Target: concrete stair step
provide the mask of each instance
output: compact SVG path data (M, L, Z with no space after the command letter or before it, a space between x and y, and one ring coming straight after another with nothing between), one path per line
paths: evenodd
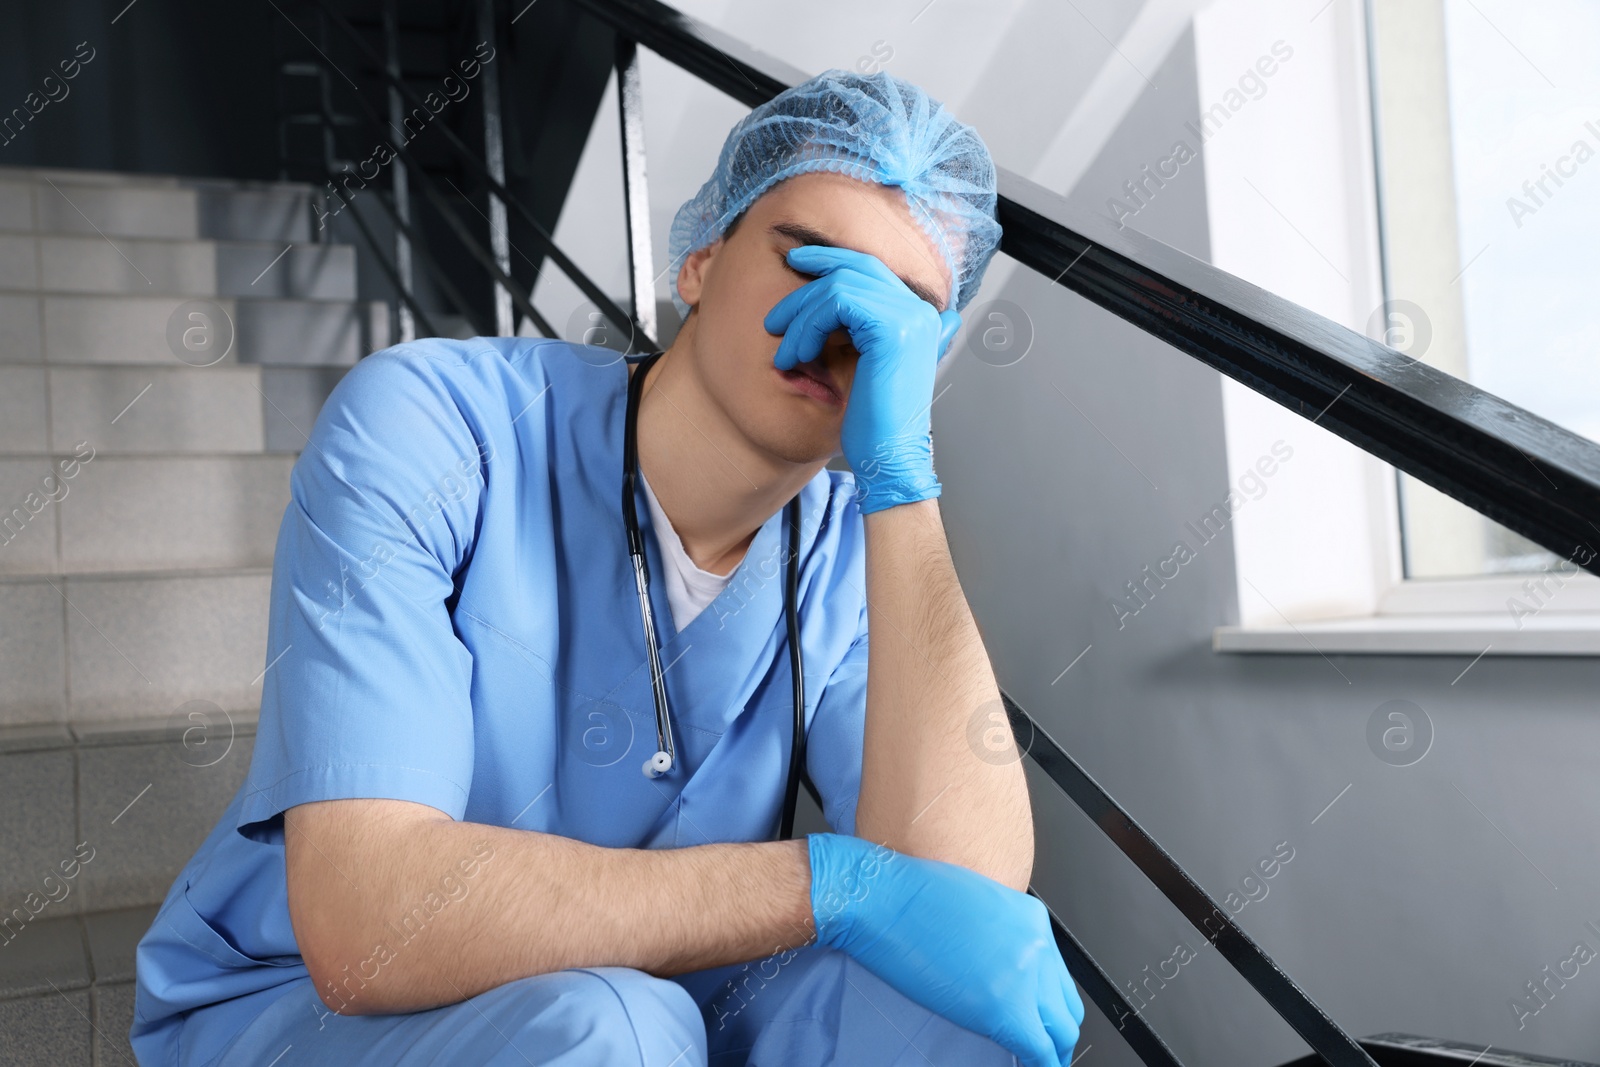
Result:
M110 237L208 238L256 241L309 242L313 240L312 186L296 183L233 182L165 176L137 176L88 171L46 170L0 167L0 230L57 234L103 235Z
M262 386L266 405L264 409L264 450L270 454L296 454L304 448L309 434L326 399L349 368L343 367L262 367Z
M229 715L254 714L259 703L265 659L270 566L203 570L16 575L0 578L0 675L8 683L0 689L0 725L51 727L73 719L117 722L170 714L189 701L207 701ZM0 844L0 871L10 868Z
M28 819L29 838L11 837L0 846L8 862L0 870L0 892L24 913L0 916L0 998L49 990L44 975L66 989L85 981L121 982L133 979L133 947L182 866L206 835L247 774L257 726L253 712L226 712L215 705L197 701L166 714L121 722L75 721L46 727L0 728L0 811L9 819ZM51 932L70 928L74 921L82 921L81 953L52 944Z
M48 366L40 364L0 364L0 454L67 454L84 442L96 455L181 452L212 453L259 453L265 446L263 409L266 405L261 367L233 365L186 367L173 361L169 366Z
M0 940L11 939L0 952L0 996L24 995L50 988L39 981L39 971L53 971L53 979L119 982L132 979L132 948L176 876L245 778L256 734L256 718L197 702L176 712L117 724L74 722L45 738L39 729L0 729L0 810L8 817L26 817L34 835L5 844L9 862L0 872L0 889L15 906L43 888L46 874L65 884L46 901L32 900L11 925L0 930ZM51 951L49 932L81 918L83 953ZM44 934L32 942L32 967L6 966L15 949L28 949L31 934Z
M78 918L39 918L16 932L0 954L0 1063L22 1064L131 1064L134 1060L127 1033L133 1023L133 951L155 917L155 907L140 907ZM37 987L44 992L12 992ZM91 936L97 943L85 949Z
M0 574L14 575L270 566L276 535L289 497L288 476L295 458L291 455L102 454L85 450L82 454L0 458Z
M58 167L5 165L0 167L0 178L12 180L42 180L131 187L184 187L205 186L226 189L253 189L309 193L317 187L302 181L234 179L140 172L114 171L90 168L62 168Z
M85 864L76 864L78 871L71 880L61 877L67 868L51 865L38 874L50 873L67 890L59 901L47 896L43 886L19 886L12 912L0 917L6 921L0 933L0 998L51 992L52 982L57 989L85 988L92 980L107 983L131 982L134 978L135 946L154 918L158 905L144 905L76 915L59 913L79 876L89 871L98 855ZM32 906L41 908L36 915L24 901L29 893L37 894ZM72 865L78 856L70 849L64 858Z
M34 364L0 364L0 464L27 456L66 456L79 452L99 456L178 453L295 454L301 450L326 398L349 368L342 366L308 367L219 365L203 368L175 366L49 366ZM50 460L35 465L41 478L49 472ZM0 524L9 505L0 497Z
M91 1064L97 1048L107 1048L106 1055L116 1055L110 1051L117 1036L97 1038L92 1020L99 1014L95 991L90 988L0 1001L0 1059L9 1064L26 1065L58 1063ZM117 1009L109 999L104 1013L110 1027L118 1024L111 1020ZM132 1019L132 983L126 985L129 1027ZM119 1044L127 1045L125 1028ZM134 1062L129 1051L127 1060L118 1062Z
M193 299L222 296L262 298L353 300L356 296L355 251L348 245L212 240L0 233L0 290L75 293L170 295Z
M0 915L0 1063L133 1063L126 1036L133 1020L135 950L171 884L245 778L256 730L255 718L198 704L174 714L120 723L83 721L0 729L0 812L12 826L28 826L28 833L0 835L0 896L11 910Z
M364 355L390 345L388 306L380 301L313 300L251 297L194 301L177 296L39 294L34 292L0 291L0 362L174 365L177 361L197 366L208 362L316 366L350 366ZM191 311L206 316L200 320L189 318Z
M67 989L88 979L117 983L133 979L133 946L178 873L246 776L257 726L254 712L227 712L213 703L195 701L164 714L117 722L81 720L44 726L0 728L0 810L7 819L28 819L29 837L10 835L0 846L7 862L0 869L0 892L24 913L0 916L0 998L46 991L45 976ZM53 945L49 932L66 929L81 919L83 953Z

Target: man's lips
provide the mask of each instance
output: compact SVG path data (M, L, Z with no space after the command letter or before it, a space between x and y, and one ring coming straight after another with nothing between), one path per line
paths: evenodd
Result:
M801 361L796 364L793 370L813 379L829 389L835 397L839 397L839 392L826 365L818 358L808 361Z
M813 368L810 363L797 363L792 370L782 371L774 366L773 371L785 381L813 399L831 406L838 406L845 402L827 374L826 368Z

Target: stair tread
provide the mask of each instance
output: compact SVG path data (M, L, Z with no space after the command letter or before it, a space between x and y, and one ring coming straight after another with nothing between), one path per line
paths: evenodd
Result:
M0 296L41 297L132 301L143 300L157 300L169 303L174 297L207 300L246 300L256 304L315 305L319 306L338 305L376 305L384 302L359 298L306 296L288 297L277 295L260 296L232 294L220 297L210 294L165 293L149 295L137 293L90 291L63 289L18 288L0 285ZM119 238L119 240L145 240L142 238ZM350 247L343 245L328 245L323 247ZM6 236L8 232L0 231L0 237ZM273 242L260 242L272 246Z
M96 443L96 458L137 459L168 459L191 458L236 459L265 457L277 460L292 455L287 450L265 450L260 444L231 449L209 445L203 449L189 451L166 448L158 451L126 446L121 447ZM62 458L74 455L72 446L36 450L14 449L0 453L0 462L11 462Z
M58 570L0 574L0 586L30 583L44 583L47 579L54 580L61 579L82 581L183 579L188 578L270 577L273 567L269 564L250 564L246 565L230 565L207 568L165 568L145 570Z
M180 739L184 731L194 726L187 712L157 715L145 714L122 718L70 719L59 721L0 725L0 754L99 745L159 742ZM256 731L259 713L259 700L250 704L225 709L238 733L250 735Z
M171 298L170 294L150 295L137 293L89 292L70 290L28 289L0 285L0 296L47 297L61 297L113 301L159 300L167 303ZM321 307L332 305L370 306L384 304L382 300L354 298L318 297L313 296L287 297L278 295L256 296L229 296L218 298L207 297L203 294L196 299L211 299L232 300L247 299L259 304L310 305ZM324 247L350 247L343 245L329 245Z
M285 180L237 179L137 172L123 172L92 169L13 166L0 166L0 181L18 181L44 183L45 177L60 184L169 189L236 189L254 192L280 192L286 196L303 196L315 193L318 187L308 182Z
M330 251L354 248L353 244L345 242L293 242L281 240L265 240L234 238L149 236L117 236L116 241L124 244L133 243L169 245L215 245L242 246L264 249L280 249L288 243L299 249L326 250ZM97 246L108 238L92 233L0 229L0 237L31 238L80 241ZM22 290L8 289L3 291L37 292L39 290ZM315 299L278 297L275 299ZM344 302L357 302L352 298ZM106 295L130 295L126 294L101 294Z
M0 955L0 1000L55 993L52 984L58 988L81 989L93 984L109 985L133 982L135 947L155 918L159 905L108 908L75 914L52 915L47 908L15 931L14 939Z

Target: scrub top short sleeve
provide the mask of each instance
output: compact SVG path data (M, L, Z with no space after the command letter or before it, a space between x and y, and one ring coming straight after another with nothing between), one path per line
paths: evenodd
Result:
M359 362L336 386L290 475L291 496L276 546L260 726L237 828L247 837L265 841L271 821L287 808L308 801L361 797L410 800L463 818L473 775L472 655L455 633L449 608L457 575L473 542L492 443L473 426L472 376L434 374L451 351L442 348L436 357L417 359L382 351Z
M868 665L868 640L866 606L863 601L856 636L822 689L807 737L806 758L807 772L822 799L824 818L835 833L854 835L864 743Z

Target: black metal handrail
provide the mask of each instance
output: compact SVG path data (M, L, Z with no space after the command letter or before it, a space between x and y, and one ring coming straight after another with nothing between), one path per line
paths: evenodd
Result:
M1000 251L1301 415L1316 413L1320 425L1563 557L1573 557L1576 547L1600 541L1600 445L1502 399L1132 229L1121 229L1005 168L999 168L998 217L1004 231ZM569 0L623 34L747 106L758 106L808 75L656 0ZM1584 565L1600 575L1600 552Z
M1134 230L1118 228L1092 213L1070 211L1064 198L1002 168L999 213L1005 233L1002 249L1028 266L1262 394L1565 558L1600 540L1600 445L1516 405ZM1590 553L1583 566L1600 575L1600 553Z
M1155 1067L1182 1067L1181 1062L1145 1019L1141 1011L1133 1007L1107 972L1046 903L1056 943L1071 976L1088 994L1090 998L1117 1027L1122 1037L1145 1064ZM1045 903L1037 890L1030 886L1028 892Z
M353 205L353 198L336 185L333 171L326 171L328 179L336 194L351 212L352 219L361 235L373 252L375 259L400 298L412 312L425 331L425 336L438 336L439 332L428 313L384 251L378 239ZM457 294L452 282L445 286L446 292L464 315L468 313L468 302ZM411 233L410 227L392 216L397 226L409 237ZM448 278L441 271L439 279L448 283Z
M411 166L411 173L417 180L424 195L470 255L498 283L508 289L513 305L530 319L545 336L553 336L553 329L513 280L496 261L493 253L471 230L420 165L414 151L397 143L394 147L398 156ZM402 219L395 206L379 197L393 224L411 240L413 248L424 257L428 256L426 245L407 222ZM356 102L373 126L381 126L384 122L367 101L357 96ZM436 280L454 294L458 293L446 272L435 267ZM461 306L462 314L470 314L462 296L453 294L452 299ZM353 202L342 191L335 189L348 205Z
M998 213L1004 231L1001 250L1028 267L1440 490L1565 558L1600 535L1600 445L1149 237L1068 207L1064 198L1001 168ZM452 151L494 195L528 224L541 246L607 318L653 347L654 301L636 47L645 46L707 84L753 108L808 77L805 73L654 0L567 0L614 30L634 316L627 315L578 270L527 210L451 130L440 127ZM1319 1008L1145 830L1007 694L1002 694L1011 723L1035 762L1303 1038L1322 1061L1342 1067L1374 1064L1370 1054ZM1053 911L1057 943L1074 976L1146 1064L1176 1065L1180 1062ZM328 0L312 0L368 60L390 89L417 104L417 98L392 67L378 58ZM520 307L528 303L471 233L458 225L452 229ZM1600 554L1591 554L1584 566L1600 575Z
M1126 810L1007 693L1002 689L1002 700L1016 735L1024 740L1024 750L1052 780L1176 907L1285 1020L1327 1061L1337 1066L1371 1064L1370 1056L1326 1014ZM1111 1006L1095 998L1110 1019L1123 1029L1128 1021L1144 1021L1113 986ZM1059 933L1070 935L1062 925Z

